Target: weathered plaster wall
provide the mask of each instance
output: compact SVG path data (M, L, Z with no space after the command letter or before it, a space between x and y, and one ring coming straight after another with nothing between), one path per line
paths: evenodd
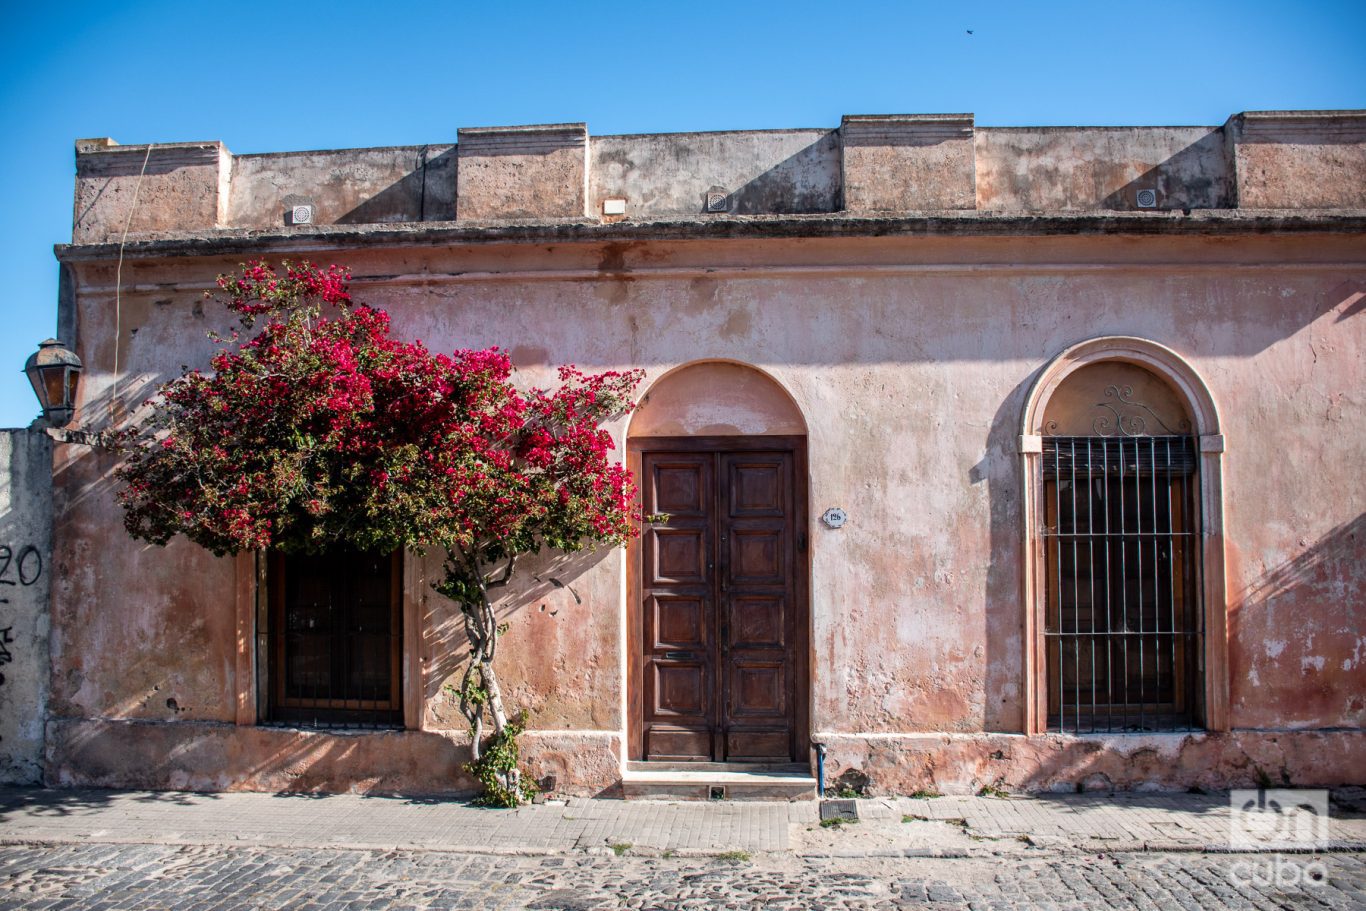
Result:
M1213 789L1266 786L1324 787L1362 781L1361 758L1366 748L1366 732L1355 730L1328 732L1254 732L1070 737L1058 735L1024 736L1008 734L883 737L831 736L826 775L833 782L852 771L856 780L867 775L871 792L887 794L907 794L924 791L952 794L977 793L985 786L1024 791L1184 790L1193 786Z
M629 218L700 214L705 212L707 193L717 191L730 194L729 211L741 214L830 212L840 210L840 148L838 132L826 129L605 136L591 139L589 193L592 214L601 214L604 197L625 197Z
M852 212L946 210L975 209L974 122L972 114L944 115L871 115L843 117L841 128L845 208Z
M277 228L284 224L287 198L297 196L313 201L316 224L376 223L451 220L455 218L455 160L454 145L441 145L278 153L235 156L233 163L228 225L237 228Z
M447 731L322 732L280 728L83 720L62 720L50 725L47 782L52 786L113 787L202 791L347 792L383 795L466 795L478 788L462 767L468 760L468 736ZM597 796L619 796L620 762L615 743L608 737L590 734L531 731L523 739L527 773L547 789Z
M1249 208L1333 208L1366 207L1366 111L1291 112L1248 112L1231 118L1225 129L1231 143L1238 184L1238 205Z
M499 644L499 661L518 670L503 679L504 698L509 704L527 708L539 729L601 732L615 736L622 728L618 632L611 618L620 610L617 571L620 553L591 551L567 556L543 555L523 561L509 588L500 595L496 610L510 628ZM458 698L442 690L446 683L458 687L467 656L463 626L456 604L430 590L430 582L441 578L441 560L432 554L423 564L424 668L427 703L424 725L429 729L464 733L468 728L458 709Z
M171 231L215 228L224 224L233 156L220 142L120 146L109 139L80 140L76 146L76 184L73 220L73 241L79 244L120 240L125 232L134 235Z
M165 549L135 543L123 532L114 498L115 456L107 450L77 445L57 445L54 456L54 600L63 616L52 632L52 717L203 721L232 721L235 701L235 619L221 607L233 601L234 564L180 540ZM77 281L74 301L77 331L74 349L88 367L73 427L107 427L112 413L121 419L152 394L157 385L179 375L181 364L202 364L214 348L205 335L210 329L227 330L225 315L191 293L156 290L122 297L118 384L110 382L116 314L110 298L92 294ZM112 268L99 270L95 278L102 286L112 282ZM219 271L234 267L225 260Z
M464 220L508 220L579 218L586 216L588 136L584 123L510 127L461 128L457 135L457 218Z
M711 358L757 365L791 394L808 427L811 514L840 505L851 519L839 532L812 523L812 724L836 768L864 767L880 790L906 789L930 760L944 788L997 777L995 751L1013 757L1007 784L1051 788L1103 772L1115 784L1253 781L1253 765L1303 784L1331 775L1361 781L1366 692L1362 628L1366 567L1360 561L1366 462L1366 244L1351 236L1236 238L890 238L370 249L332 255L354 266L357 296L390 309L396 334L439 348L507 345L528 384L551 382L551 364L647 369L646 387L680 364ZM1068 344L1103 333L1145 337L1177 349L1208 382L1224 418L1232 735L1155 737L1154 760L1132 739L1001 737L1022 728L1020 485L1016 448L1022 401L1037 371ZM86 451L60 457L53 710L58 720L48 767L66 783L131 781L214 788L221 779L254 788L306 781L310 743L356 760L327 765L336 787L371 787L365 739L232 727L234 634L231 567L182 545L148 549L122 538L108 480L110 458ZM565 768L559 789L596 794L621 753L624 556L613 551L527 569L504 611L512 626L500 653L513 703L528 705L544 738L527 746L535 769ZM180 364L205 361L203 289L233 258L125 262L119 400L134 401ZM84 412L97 420L111 393L112 265L78 264L79 353L90 368ZM460 666L449 607L423 594L425 733L406 734L415 743L459 730L440 684ZM219 744L158 765L126 746L145 727L170 742ZM144 725L173 718L199 725Z
M1158 209L1226 208L1234 204L1233 182L1222 129L1205 127L1134 127L1100 128L979 128L976 132L976 209L1003 211L1063 211L1136 208L1135 194L1141 189L1158 190Z
M650 387L641 391L639 402L631 418L630 433L633 437L735 435L805 435L806 427L800 411L787 393L769 378L749 367L733 363L712 361L690 364L662 377Z
M0 430L0 784L33 784L41 782L44 739L44 722L47 714L50 666L49 652L52 513L51 508L51 441L43 430Z

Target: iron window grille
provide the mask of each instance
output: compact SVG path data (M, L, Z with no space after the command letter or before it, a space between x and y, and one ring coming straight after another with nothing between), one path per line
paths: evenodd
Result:
M401 595L401 554L332 552L319 555L271 554L268 568L270 599L267 630L269 722L323 728L402 728L401 673L402 624Z
M1049 730L1077 733L1195 730L1203 721L1203 615L1198 592L1201 540L1198 524L1198 448L1192 435L1099 437L1061 436L1043 438L1046 663Z

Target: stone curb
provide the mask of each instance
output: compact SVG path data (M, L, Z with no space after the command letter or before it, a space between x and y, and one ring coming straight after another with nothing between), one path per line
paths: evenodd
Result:
M149 838L145 837L0 836L0 846L37 847L56 845L145 845L175 847L206 846L225 848L264 848L301 851L331 850L385 853L394 851L503 857L617 857L615 850L607 846L573 847L477 846L419 843L332 842L303 844L279 840ZM1028 856L1087 854L1106 854L1309 855L1366 853L1366 842L1334 842L1321 849L1235 849L1225 845L1155 842L1127 842L1123 843L1051 845L1034 849ZM751 857L789 854L795 858L807 860L836 859L964 859L987 856L1002 856L1000 852L979 852L955 848L876 848L807 851L792 849L739 851ZM654 846L633 846L620 855L640 859L712 859L745 862L736 852L712 848L661 848Z
M316 850L359 851L382 853L399 851L500 856L555 857L593 853L591 849L578 849L451 845L420 843L354 843L350 842L302 843L277 840L219 839L184 839L114 836L93 838L92 837L54 836L0 837L0 846L40 847L51 845L141 845L174 847L207 846L226 848L263 848L305 851ZM603 849L610 855L611 849ZM674 852L681 855L683 851Z
M1366 853L1366 842L1331 842L1327 845L1322 847L1284 846L1277 847L1273 846L1250 848L1237 848L1221 844L1206 845L1199 848L1204 854L1286 854L1303 855L1349 853Z
M418 843L366 843L336 842L303 844L278 840L212 839L185 839L112 836L108 837L42 836L14 837L0 835L0 846L35 847L58 845L139 845L177 847L206 846L225 848L265 848L302 851L317 850L355 851L379 853L401 851L469 855L530 857L618 856L610 846L593 846L581 848L476 846ZM724 859L735 852L714 848L661 848L649 846L633 846L620 855L641 859L709 858ZM744 851L740 853L752 855L789 853L783 849L775 851Z

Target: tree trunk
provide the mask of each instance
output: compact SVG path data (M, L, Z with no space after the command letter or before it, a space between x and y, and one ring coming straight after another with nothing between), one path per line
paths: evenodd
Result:
M460 710L470 724L472 761L478 762L482 755L485 707L492 721L492 734L496 738L507 728L508 718L494 664L498 637L497 619L488 595L488 583L473 558L457 560L453 554L447 565L448 580L454 576L464 583L460 604L469 643L470 660L463 677L460 693ZM520 783L520 770L514 769L499 774L502 785L515 792ZM511 576L511 565L495 584L504 585ZM478 600L473 602L471 589L477 589ZM452 567L465 572L452 572Z

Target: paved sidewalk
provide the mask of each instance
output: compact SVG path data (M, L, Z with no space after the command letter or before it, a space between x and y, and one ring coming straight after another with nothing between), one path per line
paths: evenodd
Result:
M821 827L816 802L661 802L573 799L510 810L487 810L456 801L384 798L349 795L310 796L239 793L209 794L83 790L0 789L0 844L87 843L409 850L538 855L590 854L697 855L789 853L807 857L958 857L1085 851L1227 851L1230 816L1227 794L1051 795L1003 799L983 797L879 798L858 800L859 823ZM1332 850L1366 851L1366 814L1337 809L1330 824Z

